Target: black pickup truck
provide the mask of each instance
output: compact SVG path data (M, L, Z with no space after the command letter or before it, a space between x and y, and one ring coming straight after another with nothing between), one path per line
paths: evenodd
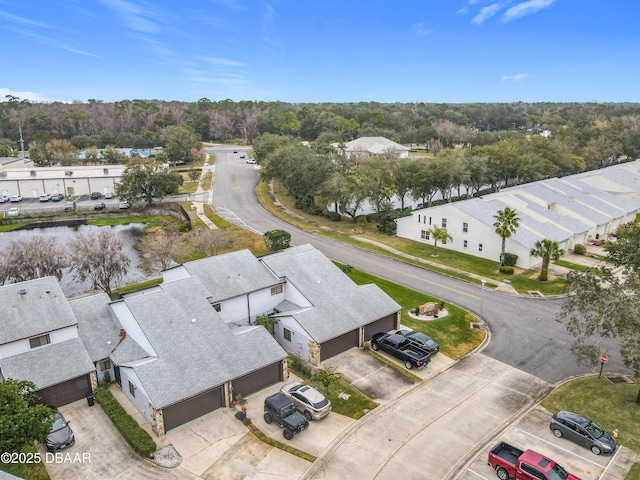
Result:
M371 342L371 348L375 351L382 350L399 359L404 362L405 367L410 370L415 367L421 368L427 365L430 361L430 353L402 335L398 334L391 334L380 332L373 335Z

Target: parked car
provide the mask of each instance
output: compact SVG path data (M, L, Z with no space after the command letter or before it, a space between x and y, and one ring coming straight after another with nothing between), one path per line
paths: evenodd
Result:
M8 201L10 200L9 196L5 195L0 195L0 203L10 202Z
M245 158L245 154L243 154L239 156L241 157L239 158L244 159Z
M19 216L19 210L17 207L13 207L9 209L7 213L7 216L12 217Z
M284 429L282 434L287 440L291 440L294 435L308 428L309 424L308 420L299 412L295 404L291 400L281 393L276 393L266 398L264 402L264 419L267 424L275 423Z
M614 452L616 447L616 440L596 424L587 418L575 413L564 411L560 411L552 417L550 424L550 428L557 438L565 438L588 448L596 455L603 453L610 454Z
M46 448L49 452L53 452L67 448L74 444L75 440L73 432L69 426L69 422L64 417L59 410L54 407L50 407L54 413L54 420L49 434L45 441Z
M495 470L497 475L500 480L510 480L508 479L521 480L538 479L545 480L580 480L579 477L569 473L561 466L554 461L532 450L528 450L524 451L505 442L501 441L488 453L488 464Z
M19 195L12 195L10 198L10 202L15 203L21 202L23 199L23 197Z
M43 193L45 194L41 194L39 200L40 198L40 202L47 202L51 200L52 198L53 197L49 194Z
M238 150L233 150L233 153L236 154L238 153Z
M109 191L105 193L104 198L106 199L110 199L114 197L114 193Z
M246 161L247 164L256 164L256 160L252 158L248 158Z
M128 201L121 201L119 205L119 208L122 209L128 209L132 206L131 205Z
M102 202L95 203L94 210L104 210L106 208L106 204Z
M412 341L399 334L389 334L384 332L380 332L373 335L371 342L371 348L375 351L381 350L386 352L402 361L407 369L411 369L415 367L420 368L425 367L430 361L430 353L425 350Z
M292 382L281 387L281 393L294 402L299 410L305 417L308 421L321 419L331 412L331 404L329 400L315 388L298 382Z
M76 203L74 202L66 202L64 206L64 211L67 212L71 212L75 210L76 208Z
M64 199L64 195L59 193L55 193L51 196L50 200L54 202L56 202L60 201Z
M403 335L406 338L413 341L426 350L431 354L436 354L439 350L439 344L430 337L422 332L418 332L409 330L402 329L395 332L397 334Z
M92 192L90 196L93 200L102 198L102 194L99 192Z

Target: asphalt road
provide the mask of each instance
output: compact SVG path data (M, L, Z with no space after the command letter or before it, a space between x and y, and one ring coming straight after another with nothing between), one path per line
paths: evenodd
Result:
M330 258L378 276L429 294L445 301L456 304L478 315L482 313L491 333L491 340L482 353L551 383L555 383L575 375L598 371L599 366L591 368L577 366L569 350L572 339L567 333L564 325L554 320L563 300L556 298L532 298L505 294L451 277L303 231L273 216L261 207L256 198L254 191L259 179L256 168L238 157L248 149L240 147L237 154L233 154L234 147L220 146L205 150L216 155L215 172L212 187L212 204L217 213L229 221L261 233L274 229L284 229L291 233L293 244L310 243ZM630 372L622 363L615 342L601 341L602 350L609 355L606 371Z

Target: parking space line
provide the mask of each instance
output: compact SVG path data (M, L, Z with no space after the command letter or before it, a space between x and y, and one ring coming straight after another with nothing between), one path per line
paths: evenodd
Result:
M515 430L518 430L549 445L559 449L564 452L572 455L584 460L600 468L604 468L600 464L578 454L570 451L561 447L554 443L550 442L543 438L539 437L517 427L515 427Z
M488 478L483 475L480 474L471 469L467 469L467 471L479 477L484 480L489 480Z
M611 457L611 459L600 476L599 478L603 478L611 465L615 465L615 459L618 455L620 451L620 446L618 446L617 445L615 454Z

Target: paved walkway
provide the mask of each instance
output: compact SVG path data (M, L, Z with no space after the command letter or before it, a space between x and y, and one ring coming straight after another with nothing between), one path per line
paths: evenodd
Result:
M195 193L198 194L204 193L205 191L203 187L204 183L207 173L211 172L213 174L216 167L212 165L209 169L210 154L206 153L205 158L199 181L198 186ZM202 220L207 227L211 229L217 229L218 227L208 218L204 212L204 203L192 201L192 205L195 206L197 217ZM209 204L211 204L211 198L209 198Z

